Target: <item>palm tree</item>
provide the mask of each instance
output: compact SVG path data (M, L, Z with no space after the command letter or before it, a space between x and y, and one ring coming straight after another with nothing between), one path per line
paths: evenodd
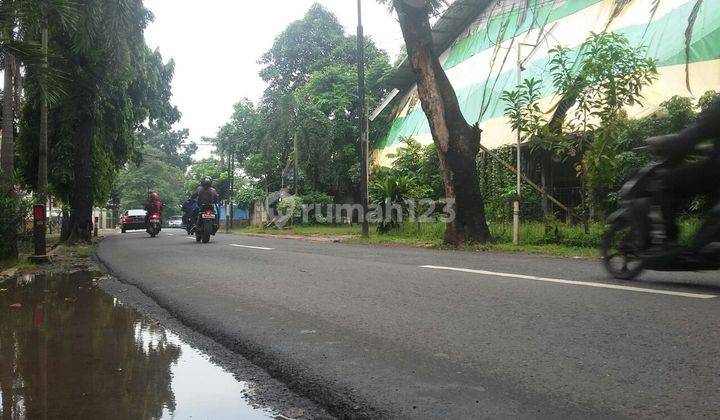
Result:
M0 150L0 191L12 202L15 196L14 187L14 156L15 152L14 137L15 91L14 78L16 63L15 56L9 51L14 42L14 32L16 25L16 18L12 8L14 2L5 0L0 5L0 25L1 37L0 50L4 64L4 75L2 109L2 130ZM1 251L0 259L16 259L18 254L17 245L17 228L14 218L15 207L12 203L6 210L10 211L9 222L2 229L1 235L6 244Z
M38 78L40 111L40 123L38 153L38 172L36 188L36 198L39 203L44 203L47 198L48 172L48 106L52 99L56 99L52 93L60 85L52 83L52 75L48 64L49 58L48 44L49 40L49 24L50 18L59 23L63 30L69 30L73 29L78 19L79 13L77 3L67 0L32 0L26 4L27 26L39 28L40 38L40 56L41 63L40 70L37 74Z
M15 153L15 112L19 105L22 86L21 64L38 67L41 110L41 122L39 152L40 158L37 190L39 202L45 200L47 181L47 104L52 91L52 85L56 78L48 70L48 28L50 15L57 19L62 25L67 26L74 22L75 6L68 0L38 0L26 1L0 0L0 51L4 64L4 82L2 104L2 143L0 147L0 190L11 199L14 195ZM16 234L16 223L11 223L0 233L8 245L2 253L0 259L12 259L17 257ZM40 28L41 44L24 38L20 34L32 33L35 27Z

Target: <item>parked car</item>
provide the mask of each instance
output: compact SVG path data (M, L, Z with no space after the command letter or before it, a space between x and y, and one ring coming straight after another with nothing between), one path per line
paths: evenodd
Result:
M168 228L182 228L183 226L183 217L181 216L173 216L168 220L167 225Z
M125 212L122 217L122 224L121 228L122 234L129 230L144 230L147 228L145 220L146 211L142 209L132 209Z

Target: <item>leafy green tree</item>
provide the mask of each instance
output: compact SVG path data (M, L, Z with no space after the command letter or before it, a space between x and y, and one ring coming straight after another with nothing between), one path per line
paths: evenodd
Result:
M140 144L151 147L138 152L138 157L142 157L146 153L154 153L153 157L157 158L170 165L178 168L183 172L193 163L193 156L197 151L197 146L194 142L186 143L189 136L189 129L174 130L162 129L158 127L141 127L139 135Z
M142 208L147 199L148 192L157 192L165 205L165 216L171 216L179 213L179 205L186 196L186 191L184 186L185 176L181 169L168 163L161 158L154 156L162 156L160 150L146 146L143 150L143 160L138 164L132 163L119 173L116 188L120 195L120 201L122 209Z
M397 151L388 157L394 160L391 168L376 168L372 178L380 177L389 172L401 176L413 178L414 182L412 197L418 199L425 198L434 200L438 200L444 197L444 186L442 176L438 164L438 158L434 144L423 146L414 139L409 137L400 139L403 144Z
M213 185L223 199L227 198L228 186L228 179L227 168L219 161L212 158L195 161L190 167L185 180L185 191L188 196L192 194L197 188L204 177L209 176L213 181Z
M311 7L303 18L291 24L277 36L273 44L260 61L262 68L260 75L269 85L257 107L245 99L236 105L233 117L218 133L218 150L226 151L230 144L235 144L236 158L247 175L266 191L277 190L287 185L293 177L295 164L299 165L298 182L302 190L322 192L351 199L358 194L359 164L356 57L356 44L354 36L346 36L336 17L317 3ZM368 106L373 107L384 95L384 81L390 69L388 56L367 40ZM389 124L383 118L372 125L371 138L380 138Z
M294 92L307 80L312 72L320 69L320 65L323 59L329 58L339 42L344 36L344 31L342 26L334 15L322 6L317 3L310 7L303 19L293 22L280 34L276 38L271 48L262 57L259 62L263 67L260 73L261 78L269 84L268 92L286 94Z
M298 115L297 134L299 145L300 165L309 189L326 192L336 196L357 196L359 180L359 116L357 112L359 108L357 89L357 68L355 62L355 37L345 37L333 51L331 60L320 70L313 73L308 80L295 94L295 101L298 105ZM385 53L377 48L369 39L366 43L367 71L367 89L368 107L375 107L385 93L385 80L390 71L389 59ZM379 118L371 127L370 138L379 138L387 129L386 118Z
M139 0L132 0L116 3L97 0L79 0L78 4L79 14L76 30L71 31L50 25L50 50L62 52L63 56L55 66L68 75L62 89L67 93L58 103L51 105L49 122L50 182L51 189L70 209L70 217L61 236L71 242L89 240L92 208L97 203L104 203L109 197L119 168L135 155L138 144L138 132L144 125L169 127L179 117L179 113L169 102L173 65L163 63L160 53L149 50L144 41L143 31L151 16ZM36 104L29 103L23 118L24 153L32 155L39 123L34 117ZM32 164L27 164L24 178L34 184Z
M575 55L565 47L559 46L552 49L550 65L555 89L560 96L563 122L559 122L556 114L550 122L551 131L560 134L539 139L561 156L570 157L581 156L581 162L576 168L583 185L583 208L587 215L592 202L601 202L610 192L608 188L616 171L617 156L622 150L622 144L617 141L627 119L624 111L624 107L638 104L642 101L641 90L657 77L655 61L647 57L643 47L632 47L624 35L609 32L589 35ZM564 126L568 136L558 132L556 128Z
M520 133L522 141L535 137L538 137L545 128L547 124L542 115L538 102L541 96L541 91L542 81L537 79L526 79L512 91L504 91L499 98L506 103L505 114L509 119L511 126L515 131Z
M234 199L238 206L240 208L252 210L254 205L256 201L261 200L265 197L265 193L260 189L253 187L243 186L238 188L235 194Z
M49 53L47 46L48 19L53 18L58 25L70 30L75 23L76 9L74 4L65 0L31 0L25 1L5 0L0 3L0 52L4 75L3 98L2 143L0 147L0 190L12 200L18 200L15 196L16 156L15 125L16 111L22 104L23 81L29 80L39 87L39 96L35 98L25 92L30 99L39 100L45 105L41 111L41 120L46 121L48 101L54 100L62 92L59 88L58 73L48 66ZM0 235L7 242L0 254L0 259L17 257L16 229L17 223L0 225ZM47 156L40 157L42 180L46 180L47 169ZM36 188L40 198L44 197L46 182L41 182ZM46 139L47 129L46 124L41 127L41 138ZM40 150L46 152L46 141L39 145ZM14 204L11 208L19 207Z

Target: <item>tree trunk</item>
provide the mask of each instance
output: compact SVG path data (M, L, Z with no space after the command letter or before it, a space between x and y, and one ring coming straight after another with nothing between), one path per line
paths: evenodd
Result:
M462 115L455 91L432 48L432 38L427 1L394 0L408 55L416 79L419 97L424 112L427 117L438 154L447 198L455 201L456 217L447 223L445 235L445 244L459 245L465 242L483 243L492 240L485 218L484 201L480 190L476 159L479 150L480 130L477 126L470 126Z
M2 131L2 143L0 147L0 189L3 195L12 198L15 196L14 182L14 155L15 151L14 140L14 110L15 106L14 101L13 65L15 62L13 55L5 52L5 59L6 67L4 73ZM0 237L7 245L1 248L4 250L0 254L0 260L9 259L15 259L18 257L17 240L17 229L18 227L16 223L10 223L5 226L0 226ZM12 36L12 27L4 28L4 39L9 40Z
M40 107L40 122L39 135L40 133L38 152L38 173L36 194L39 202L44 204L46 200L48 176L47 170L48 160L47 150L48 144L48 105L45 90L48 87L46 86L41 90ZM47 20L43 19L43 24L41 41L43 57L43 73L41 76L43 79L43 84L47 82L46 77L44 72L47 71L48 35L48 29Z
M94 200L93 166L95 122L91 106L83 114L82 120L78 126L74 151L73 171L75 183L75 187L70 196L70 221L67 234L67 242L72 244L82 242L90 242L92 232L92 212Z
M5 59L6 67L4 73L2 132L2 143L0 155L2 174L2 186L3 192L8 192L14 190L14 95L13 72L11 67L14 60L11 54L5 52ZM5 39L7 39L7 30Z

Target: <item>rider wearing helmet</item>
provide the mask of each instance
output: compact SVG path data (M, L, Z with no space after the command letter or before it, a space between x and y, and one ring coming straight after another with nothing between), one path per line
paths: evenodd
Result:
M159 196L156 192L150 192L148 195L148 201L145 203L144 208L146 212L145 220L146 226L149 222L150 214L157 212L162 214L163 206Z
M212 179L207 176L202 179L201 184L196 190L194 194L191 197L191 199L196 199L198 206L202 207L204 205L212 205L217 204L217 200L218 196L217 192L212 186Z
M684 163L678 167L667 171L662 178L662 188L659 195L659 199L666 230L665 235L667 240L661 245L668 253L678 248L677 243L679 232L676 220L681 207L691 198L700 195L708 195L717 202L717 195L720 191L718 184L720 180L720 157L718 153L720 149L720 96L700 116L697 121L678 133L648 138L647 143L652 150L674 154L680 157L684 157L691 153L699 143L712 139L715 143L714 155L707 159ZM715 222L710 220L719 217L720 205L716 204L703 228L704 234L699 236L697 240L691 245L692 251L698 251L707 245L717 233L718 226Z
M191 220L196 221L200 210L208 206L215 206L218 201L218 193L212 186L212 178L205 176L202 180L200 185L189 199L192 200L196 200L197 206L193 212Z

